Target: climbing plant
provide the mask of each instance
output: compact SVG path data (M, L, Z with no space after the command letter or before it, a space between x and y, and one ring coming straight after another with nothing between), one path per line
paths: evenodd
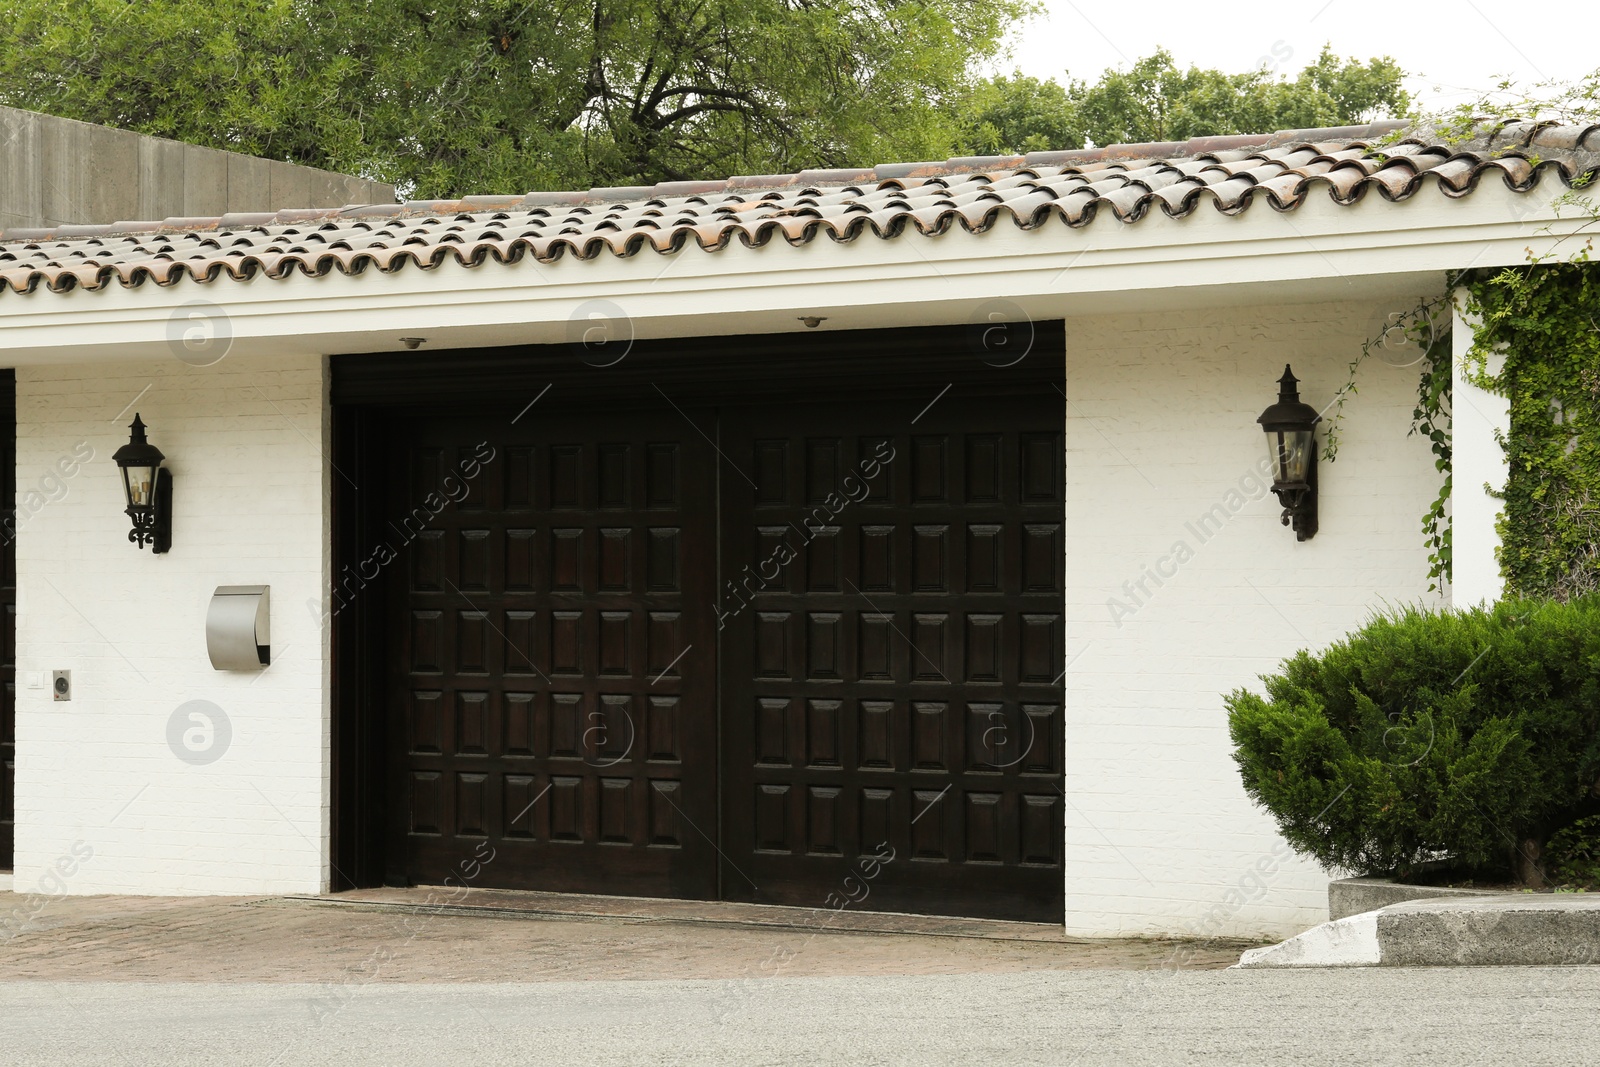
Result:
M1429 322L1441 317L1446 325L1442 331L1430 331L1427 335L1431 342L1422 358L1417 390L1417 403L1412 414L1412 431L1428 438L1437 471L1443 475L1439 490L1423 516L1421 527L1429 554L1430 591L1452 580L1452 532L1448 510L1453 488L1451 427L1452 383L1452 343L1449 326L1450 318L1436 310L1429 312Z
M1488 487L1505 501L1498 524L1501 569L1509 595L1567 600L1600 587L1600 280L1592 260L1594 231L1600 227L1600 205L1593 196L1595 171L1591 168L1549 204L1562 226L1544 226L1542 234L1555 238L1547 250L1512 268L1470 270L1459 281L1466 294L1465 310L1477 318L1464 371L1468 381L1509 400L1509 431L1499 438L1509 466L1504 488ZM1544 82L1526 89L1508 82L1434 119L1436 130L1452 142L1480 141L1493 152L1525 154L1536 166L1540 158L1523 146L1533 123L1557 122L1584 130L1600 112L1600 70L1575 82Z
M1600 284L1591 261L1594 229L1600 228L1600 204L1593 196L1594 171L1580 176L1548 206L1568 224L1549 250L1516 267L1462 271L1449 276L1445 293L1465 292L1463 310L1477 317L1465 371L1470 382L1510 400L1510 430L1500 440L1509 461L1507 485L1497 492L1506 500L1499 523L1501 568L1510 595L1564 599L1600 588L1600 407ZM1357 390L1357 371L1376 354L1391 355L1398 345L1415 344L1420 372L1411 432L1427 436L1443 480L1421 523L1429 553L1431 589L1451 580L1452 562L1449 503L1453 487L1451 464L1452 345L1449 329L1452 295L1441 295L1389 318L1350 364L1348 380L1336 395L1325 436L1325 458L1336 458L1344 404ZM1576 83L1547 82L1523 90L1508 82L1448 112L1414 116L1415 123L1452 146L1474 142L1487 154L1520 154L1537 166L1540 159L1526 147L1535 125L1552 122L1589 126L1600 111L1600 73ZM1397 129L1387 141L1402 141L1409 131Z
M1498 439L1509 461L1506 486L1488 488L1505 500L1498 526L1501 566L1510 595L1566 599L1600 589L1600 272L1592 257L1592 240L1586 240L1575 252L1553 251L1516 267L1474 270L1449 277L1448 290L1464 293L1464 311L1477 319L1464 371L1473 384L1510 400L1510 432ZM1348 377L1328 409L1323 458L1334 460L1339 449L1345 403L1358 392L1358 373L1371 359L1414 359L1419 372L1411 432L1428 438L1442 481L1420 524L1429 553L1431 590L1451 580L1452 542L1448 505L1453 488L1451 432L1452 358L1450 296L1437 296L1389 318L1350 363ZM1568 204L1588 205L1569 193Z
M1472 383L1509 399L1509 432L1500 439L1509 464L1499 525L1501 567L1511 594L1565 600L1600 588L1600 276L1591 260L1592 241L1564 261L1551 256L1509 269L1475 271L1465 279L1469 312L1478 317L1466 371Z

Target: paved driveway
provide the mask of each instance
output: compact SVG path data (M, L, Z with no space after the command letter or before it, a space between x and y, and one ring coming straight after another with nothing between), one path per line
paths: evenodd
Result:
M908 920L897 933L762 925L745 912L713 910L719 921L686 921L686 904L591 915L501 916L426 912L405 906L404 893L350 909L294 900L82 898L49 901L0 947L0 1064L135 1067L162 1065L681 1064L1224 1065L1460 1063L1573 1064L1592 1062L1600 1013L1600 968L1243 972L1216 970L1237 956L1238 946L1074 941L1014 928ZM0 894L0 918L23 899ZM895 923L853 916L867 927Z
M808 909L764 909L745 906L665 901L613 907L627 898L560 898L553 895L479 893L470 899L500 904L509 899L559 901L567 913L466 913L425 908L426 890L366 893L369 902L340 907L297 899L70 897L47 900L36 912L27 912L21 933L7 940L4 919L26 898L0 893L0 978L66 982L111 981L325 982L341 986L436 981L477 982L671 978L675 979L988 973L1092 968L1225 967L1238 959L1241 945L1222 943L1178 945L1166 942L1065 940L1050 929L1012 924L845 914L839 921L868 929L810 928L771 922L815 917Z

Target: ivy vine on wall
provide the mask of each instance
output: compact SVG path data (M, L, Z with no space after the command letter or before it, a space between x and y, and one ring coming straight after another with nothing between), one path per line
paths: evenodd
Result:
M1534 261L1513 268L1476 270L1450 277L1448 289L1466 293L1465 312L1477 317L1464 371L1467 381L1510 400L1510 431L1498 439L1509 464L1504 488L1486 487L1505 501L1497 527L1501 543L1499 555L1508 595L1564 600L1600 589L1600 265L1591 261L1592 247L1588 244L1565 262ZM1414 353L1419 373L1411 432L1427 437L1443 482L1421 521L1429 554L1431 590L1451 579L1451 447L1452 359L1450 296L1444 294L1391 317L1349 365L1349 377L1331 405L1324 440L1324 458L1334 460L1339 447L1344 404L1357 391L1358 369L1378 355L1393 363L1397 351ZM1491 372L1491 355L1503 358Z
M1501 566L1509 594L1565 600L1600 588L1600 280L1588 244L1567 262L1535 262L1513 268L1473 271L1462 280L1469 297L1467 310L1479 316L1465 374L1470 382L1509 399L1511 429L1501 440L1509 466L1499 524ZM1490 354L1504 357L1503 365L1490 371Z

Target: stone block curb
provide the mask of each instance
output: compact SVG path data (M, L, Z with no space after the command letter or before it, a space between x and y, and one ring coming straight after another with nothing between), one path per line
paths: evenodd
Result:
M1477 894L1408 901L1325 923L1277 945L1246 951L1235 968L1285 967L1579 965L1600 963L1600 894Z
M1404 884L1383 878L1358 878L1336 879L1329 883L1328 892L1329 920L1337 920L1408 901L1433 898L1486 897L1504 895L1501 891Z

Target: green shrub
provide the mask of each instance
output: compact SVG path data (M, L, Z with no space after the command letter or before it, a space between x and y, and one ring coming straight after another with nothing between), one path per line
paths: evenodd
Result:
M1592 816L1578 821L1552 834L1546 853L1547 870L1552 881L1559 885L1600 889L1600 816Z
M1403 609L1379 617L1316 656L1304 651L1285 661L1277 675L1264 676L1267 698L1240 689L1226 698L1236 759L1248 794L1273 814L1289 844L1333 870L1407 877L1424 861L1442 859L1453 869L1483 876L1539 880L1531 864L1553 832L1600 808L1600 598L1566 602L1513 602L1462 612Z

